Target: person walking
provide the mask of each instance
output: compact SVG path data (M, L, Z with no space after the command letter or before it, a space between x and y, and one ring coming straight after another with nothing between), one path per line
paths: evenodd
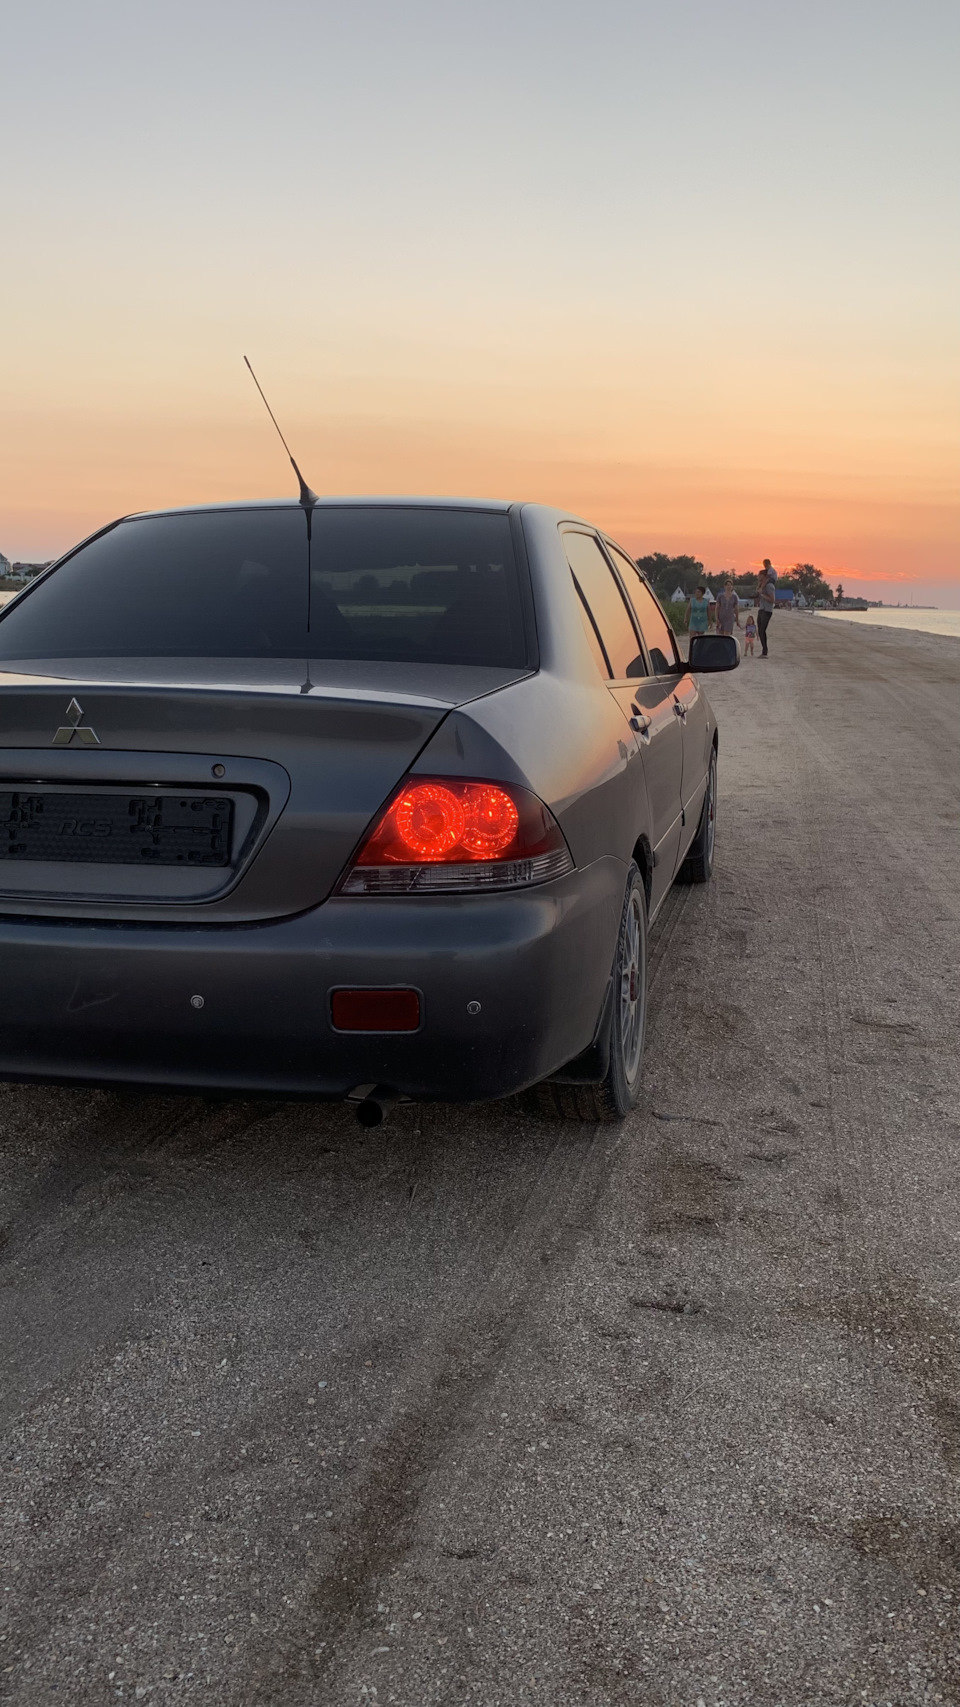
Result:
M757 623L758 634L761 644L761 657L768 657L767 629L776 604L776 585L777 575L769 559L764 559L761 573L758 580L757 595L758 614Z
M710 611L710 604L706 596L706 587L701 585L696 588L696 592L688 598L686 610L686 622L688 631L691 635L701 633L706 633L709 627Z
M739 612L739 599L734 591L732 579L728 578L716 600L716 629L719 634L732 636L734 627L740 627Z

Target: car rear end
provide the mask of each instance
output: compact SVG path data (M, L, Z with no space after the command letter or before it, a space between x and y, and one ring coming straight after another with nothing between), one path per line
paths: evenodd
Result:
M382 1083L407 1096L477 1099L508 1093L549 1073L589 1042L603 992L596 932L610 905L600 873L577 870L558 821L502 747L487 742L482 775L452 775L437 739L448 720L529 678L538 666L532 599L517 517L504 507L332 504L314 510L278 505L133 518L95 537L16 600L0 621L0 1077L340 1097ZM570 968L597 964L581 990Z

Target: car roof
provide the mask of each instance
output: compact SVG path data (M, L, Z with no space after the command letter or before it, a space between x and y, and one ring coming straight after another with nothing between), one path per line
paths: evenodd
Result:
M507 512L512 506L511 501L443 496L391 495L374 494L320 496L311 508L364 506L369 507L423 507ZM299 499L291 498L277 499L250 499L148 510L132 513L123 519L201 513L272 509L297 509L301 507Z
M312 508L376 507L393 508L428 508L506 513L513 509L533 510L545 517L593 528L595 524L567 510L521 500L489 499L443 495L413 495L356 494L320 496ZM272 509L297 509L301 507L298 498L288 497L239 500L153 509L128 513L123 520L217 512L223 513Z

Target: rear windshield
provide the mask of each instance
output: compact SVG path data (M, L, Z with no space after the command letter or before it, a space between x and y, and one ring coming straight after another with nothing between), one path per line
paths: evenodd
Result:
M529 663L524 593L513 548L509 518L503 513L422 508L316 508L308 517L301 508L196 513L125 520L83 546L0 617L0 659L91 657L300 657L517 666Z

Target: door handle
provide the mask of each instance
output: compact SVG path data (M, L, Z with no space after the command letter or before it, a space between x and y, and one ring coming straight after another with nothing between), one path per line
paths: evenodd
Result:
M638 734L642 736L648 735L652 720L638 709L634 704L631 708L633 715L629 718L630 727Z
M684 722L686 721L686 709L681 705L679 701L675 700L674 703L674 709L677 716Z

